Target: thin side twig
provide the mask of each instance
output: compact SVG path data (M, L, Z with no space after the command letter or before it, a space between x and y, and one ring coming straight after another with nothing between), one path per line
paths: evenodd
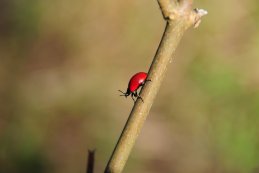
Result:
M94 173L94 168L95 154L95 150L88 150L88 159L87 164L86 173Z

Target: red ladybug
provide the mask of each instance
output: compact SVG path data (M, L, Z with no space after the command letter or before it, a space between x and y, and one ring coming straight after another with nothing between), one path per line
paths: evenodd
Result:
M146 79L147 77L147 73L143 72L139 72L137 73L131 77L131 78L128 85L127 92L124 93L123 91L119 90L119 91L124 94L119 96L124 96L126 97L130 95L131 95L132 98L135 102L134 97L139 98L144 102L142 98L140 96L137 91L139 88L145 84L145 82L150 81L152 80L148 80Z

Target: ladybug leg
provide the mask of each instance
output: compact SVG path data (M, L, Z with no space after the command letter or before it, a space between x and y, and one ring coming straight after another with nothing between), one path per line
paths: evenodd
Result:
M133 93L131 93L131 97L135 103L135 98L134 100L135 94Z
M139 98L140 98L143 103L144 103L144 101L141 96L136 97Z
M147 82L151 82L151 79L146 79L144 82L144 84Z
M144 86L146 82L151 82L151 79L146 79L145 81L141 83L139 87Z
M134 94L135 98L136 96L138 100L139 97L144 104L144 101L141 96L136 92L138 91L135 91Z

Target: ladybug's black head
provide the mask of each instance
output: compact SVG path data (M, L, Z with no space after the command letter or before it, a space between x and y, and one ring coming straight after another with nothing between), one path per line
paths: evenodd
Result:
M124 95L119 95L121 96L125 96L125 97L129 96L132 92L128 89L127 88L127 92L124 93L123 91L119 90L117 90L123 94Z

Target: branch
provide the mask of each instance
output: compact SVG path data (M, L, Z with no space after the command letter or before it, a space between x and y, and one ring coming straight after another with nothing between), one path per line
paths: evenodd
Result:
M144 100L144 104L139 98L134 105L124 128L116 146L109 161L105 170L105 173L121 173L125 165L129 155L146 119L155 98L165 75L167 67L171 60L173 54L185 31L191 26L197 27L200 23L201 17L208 13L204 10L197 9L193 10L190 8L192 4L192 0L172 1L174 0L158 0L163 16L167 20L167 24L161 41L149 70L147 79L151 79L151 82L146 83L143 87L140 94Z
M193 1L194 0L178 0L179 5L180 3L181 8L182 8L186 10L191 10L192 9Z
M178 5L177 2L176 2L173 0L157 0L159 5L164 18L164 19L168 19L171 13L172 15L173 11L177 6Z

